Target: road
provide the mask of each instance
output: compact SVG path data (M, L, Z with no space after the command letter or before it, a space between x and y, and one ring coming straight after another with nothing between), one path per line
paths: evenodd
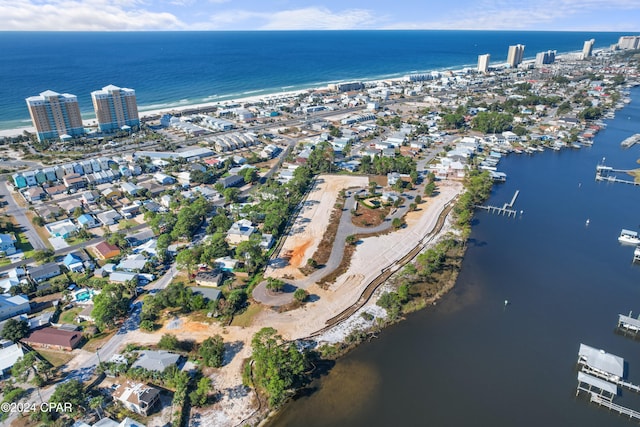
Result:
M7 204L5 211L5 214L14 217L24 232L25 235L34 249L45 249L48 247L40 237L26 214L26 209L23 208L16 203L6 181L0 181L0 195Z

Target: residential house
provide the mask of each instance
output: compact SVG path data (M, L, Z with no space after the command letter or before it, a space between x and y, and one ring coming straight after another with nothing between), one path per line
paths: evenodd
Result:
M152 230L148 229L145 229L129 235L126 238L130 245L135 247L143 244L154 238L155 236Z
M30 306L29 300L26 295L18 295L12 296L8 294L0 294L0 321L4 320L23 314L29 313L31 309Z
M61 185L54 185L47 187L44 189L47 195L51 196L64 193L68 190L67 189L64 185L60 184Z
M109 281L113 283L126 283L132 280L137 279L138 275L137 273L121 271L114 271L116 272L112 272L109 276Z
M129 204L131 205L123 206L120 210L121 215L125 218L131 218L139 214L140 210L140 206L136 204Z
M117 265L116 269L122 271L128 272L135 273L139 272L144 269L148 261L144 255L140 254L133 254L135 255L130 255L125 258Z
M25 353L21 345L13 342L9 340L2 340L0 343L0 378L4 378L6 376L10 373L13 366L19 359L25 355Z
M16 240L15 236L12 234L1 233L0 236L0 253L7 255L11 255L16 254L17 250L15 246Z
M27 183L25 177L21 174L15 174L11 177L13 178L15 187L19 189L25 188L27 187Z
M223 188L227 188L237 186L243 183L244 183L244 178L238 175L229 175L229 176L222 178L218 181L222 184Z
M175 183L176 179L173 177L163 173L157 173L153 175L153 177L159 185L170 185Z
M172 198L170 195L166 194L160 197L160 206L161 204L164 208L169 209L171 204Z
M69 238L77 232L77 227L70 218L63 220L47 224L45 224L45 228L49 233L53 237L60 237L64 239Z
M70 271L75 272L80 272L84 271L84 264L82 259L78 256L72 253L68 253L63 259L63 263Z
M129 381L120 383L112 394L113 398L119 401L128 409L140 415L147 416L159 400L160 391L155 387L140 383Z
M195 279L196 284L200 286L217 287L221 286L223 279L223 275L221 271L216 269L212 271L200 271L196 274Z
M268 250L271 248L275 241L272 234L268 234L266 233L261 235L261 240L259 244L260 247L264 250Z
M92 228L97 227L99 224L93 216L89 214L81 214L77 219L78 224L83 228L89 229Z
M20 281L19 280L15 278L10 277L0 280L0 293L9 293L10 289L15 286L19 286L20 285Z
M82 340L82 334L78 331L66 331L49 327L35 330L27 337L22 339L23 342L33 347L48 348L71 351L72 350L79 345Z
M231 258L232 257L226 256L224 257L218 258L214 260L214 262L221 270L229 272L232 272L239 262L239 260Z
M206 299L210 301L215 301L219 300L221 296L221 292L219 289L215 289L208 287L190 287L191 291L195 294L201 295Z
M248 241L253 233L256 232L256 228L252 224L250 220L242 219L232 224L230 228L227 232L227 235L225 239L228 243L232 245L236 245L244 241Z
M139 192L143 190L143 187L137 185L129 182L123 182L122 184L121 182L121 187L124 192L132 196L136 196Z
M107 211L102 212L96 215L98 220L102 225L109 226L117 223L122 217L116 210L112 209Z
M100 193L98 191L94 190L90 190L82 193L81 199L84 204L88 205L96 203L97 199L100 197Z
M97 244L94 248L97 257L101 259L107 259L115 257L120 255L120 249L115 245L113 245L105 241L104 241Z
M139 352L139 357L130 368L142 368L151 371L163 372L170 366L177 366L181 363L182 356L178 354L163 350L157 351L145 350Z
M63 182L68 189L79 189L87 187L87 180L79 174L75 173L73 174L67 175L63 178Z
M30 266L27 268L27 272L32 281L36 283L40 283L50 278L57 276L61 274L60 268L58 264L53 262L49 262L39 266Z
M32 187L28 189L23 191L22 194L27 201L32 202L40 200L44 197L46 193L45 192L41 187L37 186L38 187Z

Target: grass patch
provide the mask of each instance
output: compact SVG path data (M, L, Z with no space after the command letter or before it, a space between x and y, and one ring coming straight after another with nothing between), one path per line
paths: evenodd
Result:
M66 351L44 350L40 349L36 351L39 354L50 363L55 367L59 367L69 362L74 356L71 352Z
M11 264L11 260L8 258L3 258L5 257L1 258L0 259L0 266L2 266L6 265Z
M126 230L134 227L140 224L138 224L138 223L133 220L129 220L131 219L127 220L124 220L119 222L118 225L118 229L121 230Z
M62 323L66 323L75 324L75 320L77 316L83 309L82 307L75 307L75 308L65 311L62 312L59 318L59 322Z
M234 317L231 326L235 326L246 327L250 326L253 322L253 318L263 310L263 306L258 304L250 304L244 312Z
M106 332L100 332L95 335L88 341L82 346L83 350L91 352L96 352L98 348L102 347L117 331L117 328L112 331Z

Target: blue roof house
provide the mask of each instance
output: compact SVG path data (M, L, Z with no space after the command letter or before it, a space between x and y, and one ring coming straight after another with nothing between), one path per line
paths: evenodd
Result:
M81 214L77 219L79 225L84 228L92 228L98 226L97 222L94 217L89 214Z
M70 271L75 272L80 272L84 270L84 267L82 259L73 253L69 253L63 258L63 263Z

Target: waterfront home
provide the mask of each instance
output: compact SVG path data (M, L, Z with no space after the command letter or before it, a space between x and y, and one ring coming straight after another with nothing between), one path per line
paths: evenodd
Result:
M26 295L18 295L12 296L8 294L0 294L0 321L8 319L23 314L27 314L31 311L29 300Z
M37 283L41 283L50 278L55 277L61 274L60 266L56 262L51 262L38 266L31 266L27 267L27 271L28 275L33 282Z
M113 398L119 401L127 409L143 416L149 415L154 406L159 402L159 396L160 392L157 388L141 383L134 382L129 380L126 380L116 384L116 387L112 394Z
M15 246L16 242L16 238L13 234L1 233L0 236L0 254L11 255L15 254L17 250Z
M82 334L78 331L69 331L48 327L35 330L28 336L22 339L23 342L33 347L46 348L50 348L60 350L66 350L70 351L77 347L82 340Z

